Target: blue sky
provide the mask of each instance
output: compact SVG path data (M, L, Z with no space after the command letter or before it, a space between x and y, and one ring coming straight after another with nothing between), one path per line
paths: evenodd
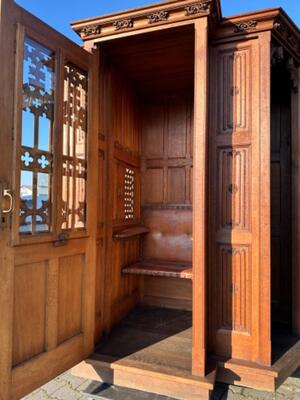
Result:
M103 14L140 6L153 3L155 0L72 0L18 0L17 3L47 23L73 40L78 42L81 40L74 34L69 25L70 21L91 17ZM222 4L223 15L227 16L247 11L279 6L283 7L296 23L300 26L300 0L221 0Z

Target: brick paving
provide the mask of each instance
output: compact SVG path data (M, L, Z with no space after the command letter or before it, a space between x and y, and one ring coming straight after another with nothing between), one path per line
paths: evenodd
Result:
M294 400L300 400L300 367L293 375L284 382L275 394L268 393L236 386L226 385L217 383L216 387L212 396L212 400ZM24 398L22 399L25 400L88 400L93 398L82 392L91 385L91 381L71 375L70 372L66 372Z

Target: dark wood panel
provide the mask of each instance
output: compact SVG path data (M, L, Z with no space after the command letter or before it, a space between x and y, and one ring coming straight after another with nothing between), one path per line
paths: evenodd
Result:
M292 292L291 287L292 281L291 248L291 139L291 85L289 76L284 65L278 65L272 67L272 96L271 119L271 273L272 322L274 328L278 327L289 329L291 328L291 318Z
M192 135L193 101L191 93L180 96L169 96L161 98L153 99L144 105L142 131L142 205L177 204L191 204L191 179L192 157Z
M184 27L162 31L158 31L135 37L130 37L111 42L104 47L111 61L120 65L125 75L131 79L135 87L139 92L148 95L158 92L174 92L174 87L180 90L193 89L194 61L194 30L192 25Z

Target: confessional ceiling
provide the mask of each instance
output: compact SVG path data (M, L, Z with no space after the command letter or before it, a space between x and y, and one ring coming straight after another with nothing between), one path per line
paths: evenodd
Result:
M194 30L192 26L188 26L175 29L168 29L146 34L115 40L103 45L109 60L131 81L135 88L145 95L153 95L157 93L192 90L194 86Z

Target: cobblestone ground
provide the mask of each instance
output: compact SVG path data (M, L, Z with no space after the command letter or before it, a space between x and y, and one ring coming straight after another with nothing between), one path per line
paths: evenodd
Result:
M236 386L229 386L222 384L217 384L212 397L212 400L292 400L300 400L300 368L293 375L284 382L275 394L268 393L240 387ZM48 383L28 396L22 399L25 400L87 400L92 398L82 392L88 388L91 383L91 381L76 377L67 372Z

